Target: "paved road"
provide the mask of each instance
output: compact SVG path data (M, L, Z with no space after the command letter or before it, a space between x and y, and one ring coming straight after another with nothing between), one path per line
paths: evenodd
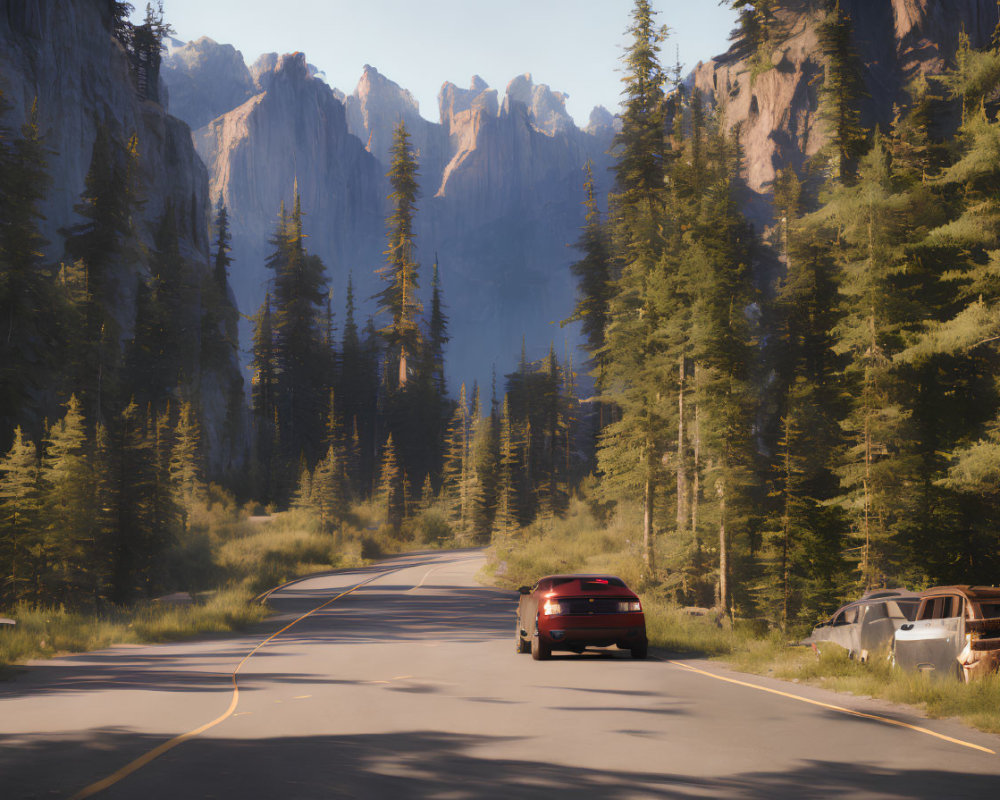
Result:
M542 664L513 652L513 595L475 584L483 555L474 551L399 557L371 569L313 577L282 590L271 599L279 615L248 636L148 647L126 647L38 663L14 682L0 683L0 798L70 797L158 747L164 752L93 796L111 798L549 798L706 798L993 798L1000 787L1000 757L874 719L861 718L693 671L689 668L914 725L1000 753L1000 738L978 734L949 721L928 721L884 704L727 672L713 663L655 658L639 663L616 651L560 656ZM287 624L369 577L373 580L303 619L245 660L246 654ZM215 722L180 744L175 738ZM235 705L232 674L241 661Z

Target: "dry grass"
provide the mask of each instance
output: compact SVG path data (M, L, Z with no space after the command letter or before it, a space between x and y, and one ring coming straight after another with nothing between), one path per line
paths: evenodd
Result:
M209 632L225 632L239 629L265 618L268 609L253 600L257 594L294 578L331 569L360 566L379 556L411 548L447 545L449 532L435 518L418 518L401 535L382 525L375 510L369 504L356 507L346 523L334 532L323 531L310 514L293 511L251 518L249 509L240 510L221 491L213 488L208 500L189 510L189 528L165 557L163 583L172 591L186 591L201 599L189 606L175 606L146 601L127 608L113 608L99 612L22 606L2 612L18 621L16 626L0 626L0 668L34 658L104 648L117 643L162 642Z
M215 593L202 602L185 606L167 606L155 603L144 603L130 608L113 610L103 613L68 611L64 609L17 607L12 610L12 617L17 620L17 626L4 626L7 630L0 631L0 665L20 663L33 658L48 657L59 653L80 652L104 648L120 643L161 642L184 638L197 633L230 631L263 620L268 610L259 604L251 603L252 596L246 589L232 588Z

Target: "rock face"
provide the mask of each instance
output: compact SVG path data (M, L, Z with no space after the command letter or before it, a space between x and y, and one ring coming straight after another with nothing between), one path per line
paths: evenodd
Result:
M252 314L263 301L268 274L263 261L268 251L267 240L274 233L280 202L290 203L294 184L297 179L311 251L322 256L337 289L343 289L348 271L368 272L379 259L385 190L380 165L348 130L344 108L324 82L311 76L303 53L281 56L272 70L255 68L255 76L267 89L195 132L195 146L209 168L211 197L223 200L229 211L234 240L232 282L241 311Z
M827 143L818 115L817 80L822 78L823 66L817 43L818 16L804 1L782 12L782 19L789 33L774 51L773 68L752 78L748 64L733 50L696 68L691 79L694 85L717 101L724 100L726 120L731 125L739 124L746 158L746 180L750 189L765 200L777 170L788 164L799 167ZM918 75L940 73L953 58L963 30L976 48L987 45L999 18L995 0L841 0L841 7L852 17L855 44L865 67L865 80L869 97L863 104L864 123L887 130L893 121L894 106L905 103L905 86ZM768 203L759 201L751 204L751 216L765 225L770 215Z
M208 245L206 221L208 217L207 171L191 145L189 128L184 122L167 114L160 105L137 98L129 73L125 52L110 34L109 4L100 0L71 0L55 5L39 0L5 4L0 12L0 81L8 101L14 106L8 121L15 130L24 119L33 101L37 99L42 129L51 152L48 169L53 182L44 207L46 218L43 231L51 243L48 255L55 261L62 256L62 239L58 229L79 221L73 209L82 191L99 125L104 123L121 143L136 132L138 138L144 200L142 215L150 227L160 218L169 200L180 218L198 220L199 224L182 230L182 245L188 255L198 255L204 260Z
M171 113L185 120L195 130L220 115L241 104L255 93L254 81L244 62L242 54L230 45L219 45L206 36L172 50L163 65L162 75L169 88L169 106Z
M80 221L73 209L82 191L99 125L105 125L112 137L124 144L134 132L138 138L140 181L143 200L137 229L148 245L168 203L172 205L178 219L190 221L179 229L181 253L207 269L209 204L207 170L192 146L189 125L170 115L158 104L138 98L130 76L126 53L110 33L110 4L102 0L65 0L57 4L41 0L25 0L0 6L0 86L13 108L6 122L16 131L37 99L41 125L50 154L47 168L52 181L44 206L43 232L50 243L46 255L53 263L63 258L63 238L59 231ZM201 387L210 457L218 456L225 410L225 389L236 376L235 362L225 374L203 374ZM134 265L124 263L117 278L119 296L115 308L124 336L129 336L134 322L136 289L141 275Z
M565 246L575 241L583 221L583 164L592 159L597 180L607 184L608 149L615 130L609 113L596 110L587 131L579 131L565 110L565 97L523 75L510 82L503 100L477 76L466 90L447 82L439 94L440 123L424 120L411 93L367 65L353 93L345 97L312 75L302 53L278 57L268 53L250 68L257 94L194 132L195 145L210 169L212 199L221 197L230 209L235 239L234 287L243 313L252 313L263 300L268 276L264 263L280 199L288 201L297 176L312 250L323 258L342 313L342 290L352 269L362 315L374 310L368 300L379 287L374 271L381 266L393 128L404 119L420 163L421 196L416 223L425 294L429 288L430 267L437 256L452 329L447 368L452 382L477 380L486 386L494 363L500 375L514 367L523 336L541 352L555 338L561 346L565 335L551 324L571 314L575 289L568 267L577 255ZM177 69L167 74L168 88L185 63L171 62Z

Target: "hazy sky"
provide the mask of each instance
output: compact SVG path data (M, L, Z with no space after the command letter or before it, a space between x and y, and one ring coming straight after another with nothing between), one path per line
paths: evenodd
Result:
M205 35L241 50L248 65L261 53L303 51L309 61L324 71L330 84L350 94L367 62L415 95L424 118L438 121L437 92L446 80L465 88L475 73L501 92L511 78L528 71L536 81L568 94L567 109L583 125L592 107L601 103L613 111L619 101L620 57L633 0L506 0L497 3L478 0L164 0L166 18L184 41ZM717 4L717 0L654 0L659 22L669 25L673 33L664 53L663 62L673 64L678 50L687 69L725 50L735 15ZM145 9L145 0L131 0L138 9Z

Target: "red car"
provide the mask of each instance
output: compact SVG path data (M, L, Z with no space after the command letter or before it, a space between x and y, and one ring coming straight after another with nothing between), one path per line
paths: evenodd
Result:
M586 575L574 574L548 576L539 580L534 587L521 586L515 635L517 653L530 652L535 660L548 659L554 649L582 653L588 645L602 647L613 645L630 650L632 658L641 659L646 657L648 648L643 611L639 599L620 578L609 575Z

